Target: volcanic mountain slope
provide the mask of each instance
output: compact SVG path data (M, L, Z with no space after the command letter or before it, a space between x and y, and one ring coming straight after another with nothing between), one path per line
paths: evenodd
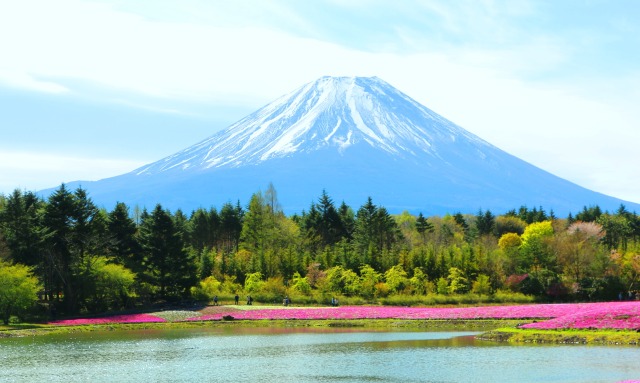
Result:
M209 138L182 151L124 175L93 182L71 183L70 188L82 184L96 202L108 208L117 201L151 207L158 202L171 209L181 208L187 211L199 207L221 206L224 202L248 202L251 195L273 182L284 210L290 213L305 210L324 190L337 201L344 201L356 209L369 197L392 212L407 210L414 213L437 214L460 212L474 213L481 209L499 213L525 205L553 209L558 215L579 211L582 207L598 204L604 209L614 210L622 203L633 209L640 206L587 190L533 166L495 147L423 106L377 77L323 77L283 96Z

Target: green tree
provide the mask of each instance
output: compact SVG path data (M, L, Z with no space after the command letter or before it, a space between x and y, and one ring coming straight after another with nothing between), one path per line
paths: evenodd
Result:
M454 213L453 218L457 225L459 225L462 229L462 230L466 237L469 233L469 226L464 216L459 212L455 214Z
M238 250L243 226L244 212L239 202L235 206L230 203L225 203L220 212L220 217L219 242L223 252L227 254Z
M292 282L291 286L293 290L297 291L305 295L310 295L311 291L311 286L308 281L307 277L302 277L299 272L295 272L293 275Z
M463 272L463 271L455 267L451 267L448 274L447 279L449 287L449 292L452 294L457 294L464 293L468 291L468 281Z
M617 266L620 274L627 290L630 291L637 290L640 286L640 245L636 243L635 248L622 252L613 251L610 256L612 260Z
M423 295L427 293L427 285L428 279L426 274L419 268L415 268L412 276L409 281L414 293Z
M426 233L433 232L434 228L432 224L423 216L422 212L420 212L416 220L416 229L424 242L426 239Z
M262 275L259 271L246 275L244 286L245 291L249 293L253 293L262 290L264 283Z
M203 280L204 279L210 276L212 276L214 268L214 258L215 254L214 250L210 250L206 248L202 248L200 252L200 257L198 265L198 273L199 279Z
M487 235L492 233L494 229L495 225L495 216L488 209L485 213L481 209L476 216L476 226L479 235Z
M376 292L376 285L382 280L382 275L369 265L366 264L360 267L360 293L359 295L365 298L370 299L374 297Z
M111 309L116 310L126 307L133 294L132 288L135 282L135 274L130 270L120 264L110 263L106 257L96 257L92 263L91 274L94 283L94 287L91 296L94 311Z
M447 278L443 277L440 277L437 281L436 289L438 294L447 295L450 293L449 284Z
M248 251L251 255L251 264L249 268L250 271L263 273L266 269L265 260L266 244L268 233L269 219L265 201L261 193L259 192L252 195L247 211L244 218L241 235L241 240L242 248Z
M392 293L399 293L403 292L406 287L410 284L407 273L401 265L396 265L386 271L384 275L385 282Z
M361 264L369 264L376 270L381 270L382 266L382 262L381 257L384 249L390 250L395 243L400 239L400 231L395 221L384 207L378 207L374 205L370 196L366 203L357 211L354 235L354 245L357 256L361 259Z
M517 272L526 272L524 263L520 253L520 249L522 242L520 235L510 232L502 235L498 241L498 245L503 254L506 256L507 262L507 274L513 274Z
M521 206L517 212L514 210L507 212L506 216L518 217L519 218L528 224L545 221L549 219L546 213L541 206L539 210L536 208L530 209L525 206Z
M108 214L107 223L107 230L109 234L109 245L108 249L109 253L116 261L129 269L137 272L141 271L142 263L140 245L137 240L137 227L135 222L129 215L129 209L125 203L117 203L113 211Z
M534 222L528 226L521 237L522 243L520 250L523 256L524 269L528 270L535 266L536 268L551 269L555 263L554 254L550 245L554 234L554 230L551 221Z
M596 277L593 273L596 270L595 265L596 259L601 250L600 240L604 234L603 227L595 222L583 222L579 221L570 225L565 232L556 236L554 243L554 248L558 261L564 272L565 276L569 277L574 282L579 282L586 277Z
M355 229L355 214L353 210L343 201L338 209L338 212L341 220L345 235L345 239L351 240Z
M472 292L476 294L483 295L489 295L492 289L489 276L482 274L480 274L476 280L472 284Z
M196 281L196 266L194 261L185 249L185 244L169 212L165 211L159 203L150 215L143 219L140 232L140 241L143 249L145 270L142 276L145 281L157 287L159 291L159 298L166 299L173 299L187 296L190 288Z
M615 249L620 248L624 251L626 251L629 237L632 235L633 231L628 218L623 214L618 214L614 215L608 214L603 214L595 221L603 227L605 235L602 241L609 249Z
M513 216L500 216L495 219L494 231L494 235L499 238L508 233L514 233L522 236L527 225L523 220L517 217Z
M192 213L189 220L190 230L190 238L189 242L192 247L198 251L201 251L205 248L213 248L217 245L218 233L220 229L220 218L216 209L206 210L201 208Z
M340 266L336 266L326 271L326 276L324 280L324 289L328 292L343 294L349 296L355 296L359 294L361 285L360 277L353 271L349 269L345 269Z
M598 219L603 213L601 209L598 205L588 207L584 206L582 211L575 215L575 221L590 222L594 222L598 220Z
M37 295L41 288L39 281L32 273L32 269L24 265L9 265L5 263L0 263L0 317L5 325L8 325L12 315L20 315L35 304L38 298Z
M319 220L314 223L315 229L321 239L323 246L330 246L335 244L348 235L344 226L338 211L335 207L332 199L328 195L324 189L318 201L317 207Z
M98 209L89 197L84 189L79 188L73 193L67 190L64 184L49 197L45 207L43 221L49 233L46 245L47 270L46 287L55 291L63 291L63 298L64 308L70 313L76 313L87 299L88 286L93 282L90 272L90 264L94 255L105 253L108 245L107 220L105 212Z
M215 277L210 276L199 282L198 286L191 287L191 295L195 300L210 302L214 297L216 295L220 293L222 285Z
M54 299L52 294L63 291L66 309L72 312L76 312L76 292L72 282L72 264L75 259L70 245L75 213L75 202L72 194L63 183L49 198L45 207L43 222L50 234L47 239L46 246L46 270L45 285L50 300Z
M6 198L2 209L0 209L0 223L6 244L10 251L12 261L30 266L35 266L42 265L43 261L42 254L44 241L47 235L47 233L42 223L42 217L43 201L38 198L34 193L28 192L24 193L17 189Z

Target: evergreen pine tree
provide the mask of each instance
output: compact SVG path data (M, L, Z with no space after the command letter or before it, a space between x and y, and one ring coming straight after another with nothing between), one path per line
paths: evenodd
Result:
M185 249L185 245L179 228L177 228L172 216L158 204L150 215L144 219L141 226L140 237L145 263L144 280L158 288L158 297L162 299L173 299L186 297L190 287L195 284L197 271L195 263L191 256Z
M109 213L107 223L107 230L110 237L109 248L109 252L114 258L116 262L135 272L141 271L142 264L141 255L141 249L136 236L138 230L135 222L129 215L129 209L125 203L117 203L113 211Z
M434 227L423 215L421 211L416 219L416 229L421 236L424 242L426 233L434 231Z

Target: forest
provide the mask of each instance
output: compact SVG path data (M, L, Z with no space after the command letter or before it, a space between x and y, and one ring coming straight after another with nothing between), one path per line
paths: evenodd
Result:
M133 309L151 305L209 301L215 296L228 300L237 293L266 303L281 302L285 296L295 303L326 304L337 298L342 303L374 303L411 305L517 301L585 301L634 299L640 282L640 218L622 205L614 212L603 211L592 205L561 219L542 207L521 207L499 215L481 209L475 214L452 213L442 216L410 215L407 211L395 216L369 198L357 210L343 203L337 205L325 190L305 211L288 216L282 212L274 185L253 194L247 205L229 202L218 208L203 208L190 212L168 211L159 204L151 210L117 203L111 211L97 207L84 189L70 190L63 184L45 200L31 192L18 190L0 198L0 316L6 324L14 315L69 315Z

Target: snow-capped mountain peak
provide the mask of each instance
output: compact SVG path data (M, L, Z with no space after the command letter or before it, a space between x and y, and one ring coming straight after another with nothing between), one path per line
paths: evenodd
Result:
M423 106L377 77L323 77L283 96L207 139L180 152L138 170L137 174L152 174L170 170L198 170L235 167L259 163L270 159L290 156L294 153L302 153L332 148L341 154L356 145L366 145L393 155L404 157L428 155L439 156L439 147L446 146L463 137L477 144L479 148L490 145Z
M165 208L190 210L200 207L220 206L229 201L249 201L252 194L271 183L277 188L279 199L288 213L302 212L323 190L353 206L363 203L370 197L393 212L409 211L413 213L440 214L457 212L474 213L481 209L499 213L524 205L545 207L561 215L577 211L584 206L597 205L604 209L616 209L622 202L630 209L640 210L640 206L587 190L533 166L493 146L430 110L376 77L323 77L283 96L207 139L182 151L129 173L90 183L82 182L70 183L69 188L80 185L88 189L96 202L110 207L117 201L149 207L161 202Z

